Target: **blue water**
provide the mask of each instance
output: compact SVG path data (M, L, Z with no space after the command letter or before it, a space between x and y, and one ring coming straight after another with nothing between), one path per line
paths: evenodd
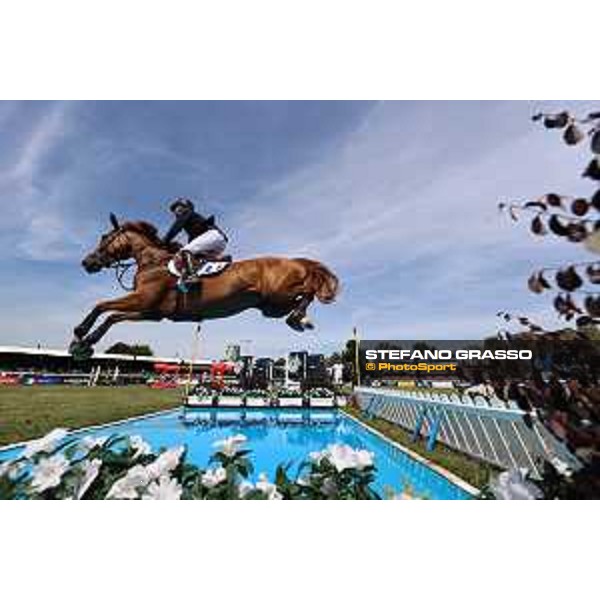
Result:
M141 435L157 452L160 448L186 444L188 461L205 468L214 449L213 442L241 432L248 438L247 447L253 451L250 456L255 468L254 479L263 471L273 478L277 464L292 462L291 475L295 475L295 469L311 452L320 450L332 443L341 443L373 452L377 471L375 487L380 494L391 488L398 494L407 484L417 495L433 499L469 499L469 494L442 476L426 467L337 410L317 410L307 411L291 409L266 410L212 409L177 410L120 424L101 427L91 431L71 434L76 438L88 435L101 436L116 434ZM0 452L0 461L20 455L20 448Z

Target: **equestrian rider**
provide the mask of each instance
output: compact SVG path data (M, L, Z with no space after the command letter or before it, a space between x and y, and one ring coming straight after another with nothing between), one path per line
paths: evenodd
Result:
M225 249L228 241L227 237L220 228L216 225L214 216L205 217L196 212L192 200L185 198L177 198L171 204L169 209L175 216L175 220L163 239L165 245L169 243L183 230L188 234L188 242L179 252L175 259L175 264L181 275L178 284L182 291L187 291L185 281L193 275L194 269L192 257L196 256L204 260L219 258Z

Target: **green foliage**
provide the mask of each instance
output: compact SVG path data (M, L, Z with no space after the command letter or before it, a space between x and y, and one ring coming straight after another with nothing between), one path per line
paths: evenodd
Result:
M151 347L147 344L129 344L122 342L117 342L105 351L108 354L120 354L138 356L154 356L154 353Z

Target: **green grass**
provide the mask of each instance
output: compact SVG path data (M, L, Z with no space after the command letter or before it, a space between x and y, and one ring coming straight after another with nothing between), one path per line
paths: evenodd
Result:
M34 386L30 387L10 386L0 386L0 446L41 436L56 427L76 428L99 424L175 407L181 404L179 389L157 390L143 386L109 387Z
M380 432L390 439L428 459L451 472L472 485L480 489L489 482L491 475L498 472L494 467L476 460L450 448L438 442L430 453L426 448L425 441L421 439L415 442L412 441L411 436L406 430L388 421L378 418L368 418L358 409L347 406L344 410L361 421Z

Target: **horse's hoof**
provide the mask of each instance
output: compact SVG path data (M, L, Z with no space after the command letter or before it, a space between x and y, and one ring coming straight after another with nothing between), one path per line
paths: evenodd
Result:
M303 317L299 322L301 326L302 326L304 330L313 330L315 327L311 320L307 317Z
M78 361L82 361L87 360L93 356L94 350L91 344L84 342L86 341L74 339L71 343L69 347L69 352L72 356L74 360Z
M302 332L304 331L304 328L298 319L293 318L289 318L287 319L286 320L286 324L295 331Z

